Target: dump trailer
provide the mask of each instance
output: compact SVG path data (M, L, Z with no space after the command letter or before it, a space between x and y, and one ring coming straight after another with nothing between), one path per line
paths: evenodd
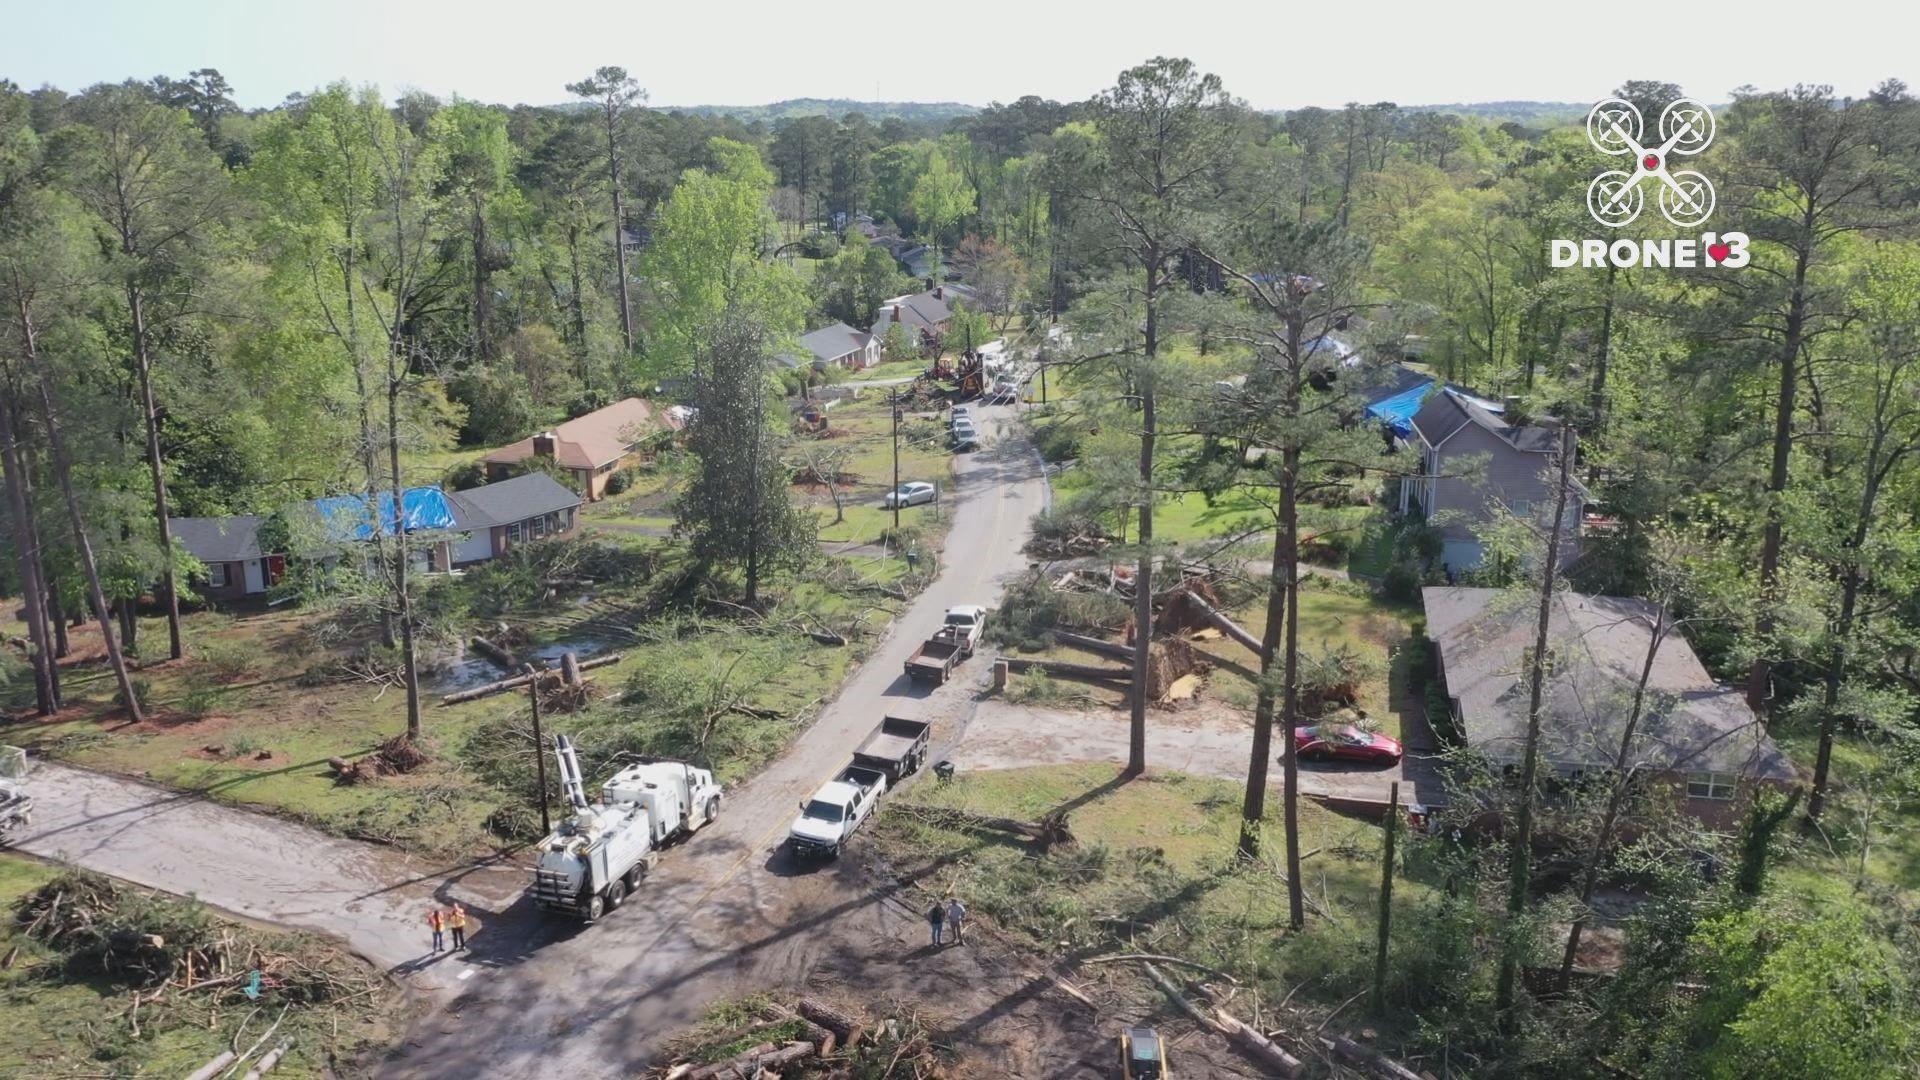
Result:
M884 719L853 754L853 765L884 772L890 784L897 785L900 780L918 771L925 763L932 726L930 722L888 716Z
M839 775L819 788L811 798L799 804L800 812L790 827L789 840L795 854L802 857L837 858L847 841L871 816L888 784L886 771L850 764Z
M904 663L905 673L915 681L943 684L950 678L955 667L973 654L984 628L985 608L979 605L960 605L948 609L941 627L918 648Z
M574 748L566 735L555 735L555 756L572 815L540 843L532 887L535 904L544 910L592 921L617 907L654 865L661 847L714 821L718 814L722 791L710 771L670 760L629 765L604 783L598 803L589 803Z

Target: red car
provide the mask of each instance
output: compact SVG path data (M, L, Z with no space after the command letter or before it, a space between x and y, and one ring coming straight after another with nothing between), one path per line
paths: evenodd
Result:
M1346 724L1324 724L1297 729L1295 733L1295 750L1299 759L1314 761L1344 760L1368 764L1391 764L1400 760L1403 751L1400 743L1393 738Z

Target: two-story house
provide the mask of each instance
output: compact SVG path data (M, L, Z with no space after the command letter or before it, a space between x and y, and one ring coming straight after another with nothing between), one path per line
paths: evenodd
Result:
M1401 480L1399 512L1422 514L1440 530L1443 540L1442 564L1450 573L1475 569L1482 563L1484 549L1474 527L1493 520L1502 508L1516 517L1542 518L1550 513L1554 499L1551 471L1561 435L1557 420L1548 418L1512 424L1504 404L1471 396L1453 387L1444 387L1429 396L1411 418L1411 433L1404 444L1420 457L1417 474ZM1566 505L1561 562L1570 563L1579 553L1579 532L1587 491L1575 480Z

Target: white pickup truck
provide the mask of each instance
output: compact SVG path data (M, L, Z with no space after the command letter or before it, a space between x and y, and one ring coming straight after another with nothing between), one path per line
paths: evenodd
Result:
M796 855L837 858L846 843L871 816L887 786L887 775L881 770L851 764L833 780L825 784L808 800L800 803L800 813L790 827L789 840Z

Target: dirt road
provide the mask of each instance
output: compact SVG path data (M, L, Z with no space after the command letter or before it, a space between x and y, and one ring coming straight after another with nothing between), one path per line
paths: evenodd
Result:
M994 438L1009 410L975 408L990 432L987 448L961 458L950 508L954 515L941 574L898 620L895 629L786 754L727 798L719 822L664 856L657 872L620 910L590 928L536 917L520 899L506 909L479 912L484 929L473 938L474 963L482 969L449 1005L421 1020L383 1070L391 1076L594 1077L629 1074L648 1061L664 1037L690 1024L714 998L771 985L801 985L829 959L841 967L867 948L892 957L902 948L888 928L898 922L899 904L871 887L852 863L811 873L790 863L780 845L797 803L845 763L853 748L886 713L947 722L967 712L988 665L975 660L963 678L930 694L904 678L902 663L949 605L995 602L1006 580L1026 564L1020 551L1031 519L1049 499L1038 460L1027 445ZM991 1043L993 1023L1032 1024L1015 1008L992 1005L999 977L978 969L949 983L980 997L974 1037ZM1072 1075L1065 1062L1051 1062L1001 1075ZM849 989L885 991L878 983Z

